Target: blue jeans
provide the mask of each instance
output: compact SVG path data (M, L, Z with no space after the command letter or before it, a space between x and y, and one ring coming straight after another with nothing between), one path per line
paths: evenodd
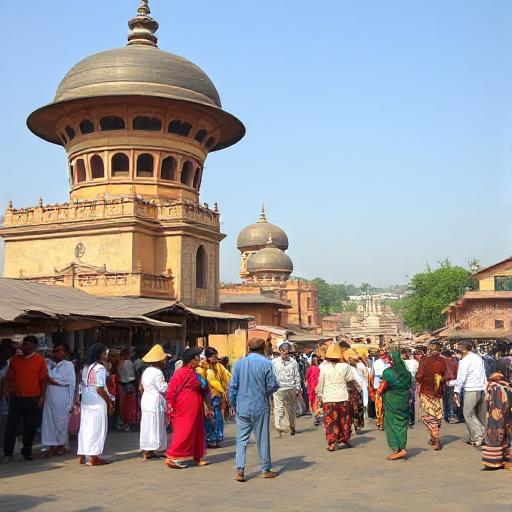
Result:
M236 469L245 469L246 461L246 449L251 433L254 431L259 458L260 466L262 472L270 471L271 466L270 443L270 433L269 426L270 412L267 410L260 413L246 416L236 416L237 431L236 438Z

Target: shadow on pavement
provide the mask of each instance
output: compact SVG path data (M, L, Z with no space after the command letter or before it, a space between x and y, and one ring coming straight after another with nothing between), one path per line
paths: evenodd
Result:
M350 442L353 447L356 447L360 445L364 445L371 441L375 441L375 438L364 435L359 434L351 437Z
M234 462L236 452L232 452L220 453L209 450L208 453L207 459L209 460L211 464L215 464L225 462L231 460Z
M7 494L0 495L0 509L3 512L13 512L24 511L32 509L43 503L57 501L57 498L53 497L44 497L23 495Z
M408 448L407 451L407 459L410 459L415 457L421 453L422 452L430 451L425 448Z
M447 445L453 443L453 442L461 440L461 438L456 436L451 435L447 435L445 436L441 436L441 441L443 445Z
M303 456L296 456L277 460L273 462L272 466L279 469L279 473L294 471L298 471L309 467L315 464L314 462L305 461Z

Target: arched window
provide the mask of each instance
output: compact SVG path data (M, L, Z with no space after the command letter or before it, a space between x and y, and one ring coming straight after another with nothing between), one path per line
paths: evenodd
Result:
M169 156L162 161L161 168L161 180L175 181L176 179L175 175L176 167L176 163L175 159L171 156Z
M207 135L207 131L203 129L200 129L196 134L195 136L195 140L200 143L203 143Z
M162 123L160 119L152 117L146 116L138 116L133 121L133 129L136 130L162 131Z
M104 178L104 164L103 160L100 156L96 155L93 155L90 161L91 171L91 178L93 179L97 179Z
M112 157L111 166L111 177L122 176L129 176L129 170L130 164L129 159L127 155L123 153L117 153Z
M190 161L186 161L183 165L181 175L181 183L185 185L190 186L191 182L192 167L192 163Z
M193 188L196 188L194 189L199 190L200 185L201 169L202 168L198 167L197 168L195 172L193 183Z
M81 134L83 135L87 134L92 133L95 131L95 127L93 123L89 120L85 119L81 121L79 126Z
M85 164L83 159L78 159L76 162L76 175L77 183L83 182L86 181L86 171Z
M215 144L215 139L213 137L209 137L207 141L205 145L205 146L207 149L211 149Z
M206 287L207 266L206 257L206 252L202 244L198 249L196 255L196 288L205 289Z
M70 126L67 126L65 129L66 134L68 138L70 141L74 139L76 137L76 133L74 129Z
M65 135L62 133L60 133L60 138L61 138L64 145L67 144L67 140Z
M70 163L69 166L69 170L70 182L72 186L74 183L74 167L72 163Z
M102 131L121 130L125 129L125 122L121 117L117 116L107 116L100 119L100 126Z
M180 121L181 120L174 120L169 123L168 131L169 133L173 133L184 137L188 136L193 126L189 123Z
M149 154L140 154L137 159L137 166L136 173L137 177L153 177L154 160L153 156Z

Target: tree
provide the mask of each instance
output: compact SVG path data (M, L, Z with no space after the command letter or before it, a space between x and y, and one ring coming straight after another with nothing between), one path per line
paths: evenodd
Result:
M439 329L446 323L442 312L450 303L459 299L467 287L471 286L470 271L459 266L454 266L446 259L440 263L438 268L434 270L427 267L426 271L413 276L409 286L409 293L404 301L403 307L405 324L415 333Z
M328 315L332 313L341 311L341 302L348 299L348 293L344 284L329 284L324 279L316 278L308 282L315 285L318 287L318 302L321 314L324 316Z

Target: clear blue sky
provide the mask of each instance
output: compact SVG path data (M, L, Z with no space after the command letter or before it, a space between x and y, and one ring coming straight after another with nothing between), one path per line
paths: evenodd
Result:
M243 2L236 0L179 2L167 0L151 0L152 15L160 22L159 48L187 57L207 72L219 90L225 108L239 117L247 127L247 136L237 145L208 157L200 200L221 205L223 232L228 235L222 244L221 277L228 282L238 278L239 256L235 248L238 231L257 219L261 201L265 202L269 219L287 231L296 275L312 278L318 275L332 282L370 282L377 285L407 282L407 277L446 257L463 266L474 256L485 265L511 255L512 161L512 3L508 0L351 1L325 0L314 2L302 0ZM10 197L18 207L36 204L40 193L46 202L64 202L68 196L65 150L36 138L26 129L25 120L30 111L51 101L59 81L77 61L95 52L126 44L127 20L134 15L139 0L16 1L1 30L3 38L1 96L4 100L1 133L3 162L1 166L0 203L2 210Z

